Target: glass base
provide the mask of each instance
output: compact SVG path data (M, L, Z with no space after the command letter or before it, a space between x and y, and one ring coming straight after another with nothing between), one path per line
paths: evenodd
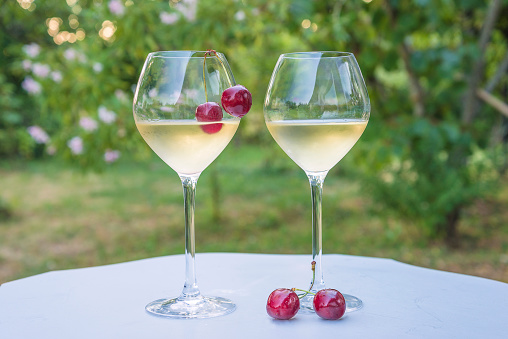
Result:
M362 300L354 296L346 294L343 294L344 297L346 302L346 313L356 311L362 308L363 307L363 303Z
M220 297L212 297L202 296L198 298L188 299L179 298L181 297L170 299L162 299L156 300L150 303L145 307L146 311L154 315L165 317L179 318L183 319L198 318L210 318L225 315L231 313L236 309L236 305L231 300Z
M346 302L346 313L357 311L363 307L363 301L358 298L354 296L346 294L343 294ZM300 309L307 313L314 313L313 300L314 295L309 295L305 297L300 300Z

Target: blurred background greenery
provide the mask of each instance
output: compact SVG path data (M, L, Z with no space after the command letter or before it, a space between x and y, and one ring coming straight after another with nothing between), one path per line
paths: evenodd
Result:
M310 199L305 175L274 143L264 125L262 106L270 75L280 53L316 50L353 51L360 65L371 97L372 109L370 124L355 148L327 177L324 195L324 252L389 257L418 265L483 276L508 282L508 189L506 185L508 122L508 0L347 0L173 0L169 1L99 0L0 0L0 227L0 282L50 270L103 264L183 252L183 217L180 184L176 175L151 153L135 129L131 107L133 91L146 55L155 50L213 49L225 53L237 80L253 93L253 108L242 122L233 142L201 176L197 199L197 252L213 251L310 253Z

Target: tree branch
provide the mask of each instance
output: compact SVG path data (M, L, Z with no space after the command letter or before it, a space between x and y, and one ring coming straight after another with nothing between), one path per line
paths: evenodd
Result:
M408 74L411 96L411 100L414 106L413 109L413 115L417 117L424 117L425 113L424 99L425 95L423 87L422 87L418 77L412 68L410 64L411 52L409 48L404 41L399 48L399 53L401 54L407 74Z
M508 117L508 104L505 103L494 96L485 90L483 89L477 89L476 91L476 95L485 102L490 105L497 110L502 114L507 117Z
M468 81L468 85L465 98L464 99L464 106L462 116L462 122L468 125L472 122L476 113L478 105L478 99L477 101L476 91L483 76L485 67L484 53L491 36L491 34L501 7L501 0L492 0L489 6L487 16L483 25L478 45L479 54L474 65Z
M411 51L409 47L405 41L402 41L398 49L400 55L403 61L405 69L408 75L409 80L410 98L413 104L413 115L419 117L423 117L425 114L425 106L424 104L425 92L421 84L417 75L414 71L412 67L410 62L411 56ZM384 3L392 28L396 29L395 28L397 19L396 14L394 10L389 1L385 1Z
M485 88L485 89L488 93L492 92L502 78L507 73L508 69L508 50L504 58L499 66L499 67L495 73L492 77L488 82Z

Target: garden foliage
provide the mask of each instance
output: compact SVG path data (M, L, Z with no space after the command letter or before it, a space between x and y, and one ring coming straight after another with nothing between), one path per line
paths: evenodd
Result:
M253 111L246 118L237 137L246 142L269 142L261 113L265 90L278 55L285 52L315 50L341 50L354 52L362 69L372 101L372 117L367 130L347 162L353 167L362 170L369 194L386 210L424 226L432 236L452 235L463 208L490 190L498 169L490 157L491 152L506 140L506 120L497 111L468 94L475 83L480 88L497 75L508 48L508 1L375 0L369 1L247 0L173 0L169 1L95 0L41 1L20 0L3 2L0 11L0 42L3 52L0 57L0 157L63 157L85 168L100 168L126 154L137 154L147 149L135 130L131 109L133 91L146 55L154 50L215 49L226 54L238 82L250 89L253 94ZM498 78L490 93L506 102L508 82L506 75ZM471 101L474 106L471 111L464 103Z

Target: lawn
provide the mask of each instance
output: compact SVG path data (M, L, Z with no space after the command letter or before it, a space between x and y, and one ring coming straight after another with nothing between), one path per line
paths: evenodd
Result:
M183 253L183 201L179 177L159 159L153 156L144 160L123 159L101 173L83 172L70 165L51 160L39 161L0 161L0 195L14 213L10 219L0 221L0 283L47 271L107 264L165 255ZM202 175L198 183L196 209L196 248L197 252L311 253L310 205L310 193L305 174L278 149L272 146L231 145ZM475 275L508 282L508 213L504 208L508 202L508 189L503 189L495 196L477 202L465 212L460 228L461 246L455 249L448 248L441 242L427 240L413 224L374 213L367 193L361 190L361 180L349 178L347 156L344 165L335 167L326 178L323 201L324 253L337 253L391 258L415 265Z

